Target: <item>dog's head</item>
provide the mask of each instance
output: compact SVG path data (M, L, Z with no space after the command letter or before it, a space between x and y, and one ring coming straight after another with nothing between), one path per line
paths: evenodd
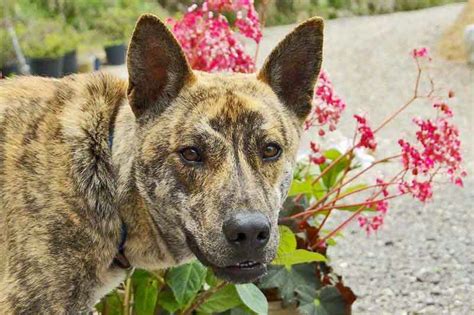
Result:
M323 37L323 21L318 18L311 19L300 25L282 41L271 54L258 74L209 74L191 70L180 46L164 24L152 15L144 15L139 19L130 44L128 55L129 85L127 97L138 122L137 156L135 163L135 180L160 235L177 261L182 261L193 254L204 264L211 267L222 278L235 282L248 282L256 279L266 271L266 265L274 258L278 244L278 213L289 188L303 122L310 111L314 87L321 65Z

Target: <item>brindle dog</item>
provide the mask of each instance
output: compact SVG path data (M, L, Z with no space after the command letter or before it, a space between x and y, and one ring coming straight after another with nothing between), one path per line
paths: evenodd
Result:
M2 80L0 86L0 314L68 314L89 310L99 299L123 281L128 266L150 269L166 268L184 263L195 257L214 270L219 277L237 283L253 281L265 273L267 264L274 258L278 243L278 213L290 184L303 122L311 109L311 101L322 58L323 20L313 18L301 24L281 42L271 54L258 74L212 74L192 71L178 43L163 23L156 16L144 15L138 20L128 51L128 82L101 73L70 76L60 80L31 77Z

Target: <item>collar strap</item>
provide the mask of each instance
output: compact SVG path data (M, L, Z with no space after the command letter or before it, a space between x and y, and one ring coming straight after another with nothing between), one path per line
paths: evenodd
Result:
M122 220L120 235L120 242L117 249L117 253L114 258L112 264L117 266L123 269L130 269L131 265L124 253L125 248L125 244L127 237L127 228L124 222ZM110 123L109 130L108 145L112 156L112 149L114 137L114 121L116 115L112 115L111 121Z
M120 241L117 252L116 256L114 257L113 264L123 269L130 269L131 265L124 253L125 248L125 244L127 237L127 230L126 226L122 221L120 236Z

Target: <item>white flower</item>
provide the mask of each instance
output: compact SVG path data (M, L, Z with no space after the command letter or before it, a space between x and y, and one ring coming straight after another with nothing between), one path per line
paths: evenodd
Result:
M356 164L361 165L362 169L365 169L369 167L375 160L374 156L371 155L367 153L367 149L365 148L357 148L355 149L354 150L354 154L355 158L354 159L356 163Z

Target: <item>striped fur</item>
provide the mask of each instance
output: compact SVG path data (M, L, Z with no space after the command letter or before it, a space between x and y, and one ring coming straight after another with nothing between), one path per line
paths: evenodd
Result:
M164 268L184 263L197 253L190 247L198 248L203 263L223 267L233 263L236 255L223 236L222 223L232 213L239 211L257 211L266 215L272 223L271 241L258 256L266 263L274 257L278 242L277 223L278 213L290 182L303 121L309 110L311 93L321 63L322 21L315 18L300 26L279 45L259 74L208 74L190 70L179 47L170 33L155 17L146 14L138 23L130 46L128 60L130 79L129 83L102 73L70 76L60 80L30 77L0 81L0 314L68 314L89 310L98 299L123 280L126 272L112 263L117 251L122 221L127 226L128 236L125 245L125 254L133 266L148 269ZM191 167L183 162L178 153L184 146L199 146L205 157L202 165ZM261 147L268 142L278 143L283 149L282 157L271 163L261 160ZM288 69L288 53L300 59ZM295 85L290 89L284 78L289 77ZM114 139L112 149L107 142L112 132ZM302 80L294 77L296 70L302 73Z

